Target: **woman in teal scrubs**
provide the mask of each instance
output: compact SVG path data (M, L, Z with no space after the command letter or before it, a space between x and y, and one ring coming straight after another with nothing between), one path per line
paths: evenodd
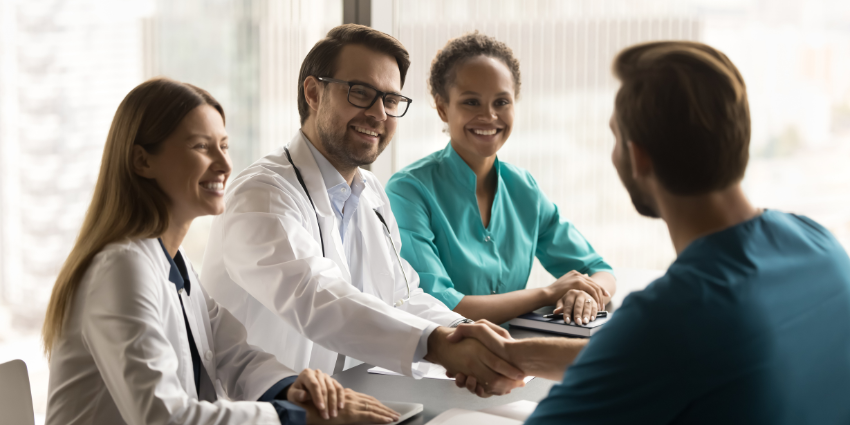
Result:
M517 316L547 305L556 305L567 321L573 319L580 324L592 321L614 293L617 286L610 267L571 223L561 216L558 207L545 196L529 172L499 160L496 155L511 134L515 99L520 90L519 63L505 44L476 32L449 41L432 62L429 83L439 116L447 125L451 139L447 147L416 162L395 174L385 186L402 235L402 255L419 274L421 287L455 311L473 320L486 319L496 323L504 323ZM535 255L557 280L548 287L525 289Z

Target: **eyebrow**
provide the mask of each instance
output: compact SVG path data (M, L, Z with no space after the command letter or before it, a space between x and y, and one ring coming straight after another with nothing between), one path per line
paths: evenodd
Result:
M366 86L375 90L390 94L393 94L400 95L402 94L396 91L385 91L378 88L368 83L358 80L350 80L350 82L355 84L362 85Z
M184 140L188 140L196 138L201 138L213 141L215 141L215 138L211 136L200 134L193 133L193 134L188 135ZM228 140L229 136L225 135L224 137L219 140L222 141Z
M460 94L461 96L468 95L480 95L480 94L474 91L466 91ZM498 93L497 92L496 96L505 96L510 94L509 92L505 91L502 92Z

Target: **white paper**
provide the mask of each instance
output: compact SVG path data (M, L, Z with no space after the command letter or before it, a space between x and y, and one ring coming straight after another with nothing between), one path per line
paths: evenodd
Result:
M421 377L424 378L446 380L456 380L453 378L446 377L446 369L439 365L426 362L421 362L415 365L414 364L414 369L421 373ZM369 369L367 373L396 376L405 376L401 374L381 367L374 367ZM527 383L535 377L533 376L528 376L524 378L524 382Z
M524 422L531 415L538 405L538 403L526 400L521 400L512 403L480 410L481 412L517 420Z
M446 369L439 365L426 362L421 362L415 365L414 364L414 369L421 373L421 377L424 378L448 380L454 380L454 378L450 378L446 376ZM381 367L375 367L368 369L368 373L395 376L405 376L401 374Z
M425 425L521 425L523 422L513 419L491 415L486 413L455 408L447 410L430 421Z

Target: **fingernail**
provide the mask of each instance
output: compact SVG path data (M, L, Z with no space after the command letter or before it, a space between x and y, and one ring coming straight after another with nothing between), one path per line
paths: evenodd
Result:
M328 418L329 420L329 416L327 412L325 410L322 414L322 417L327 420Z
M587 323L588 321L588 317L584 317L584 322Z
M570 323L570 317L565 315L564 317L564 321L567 323Z

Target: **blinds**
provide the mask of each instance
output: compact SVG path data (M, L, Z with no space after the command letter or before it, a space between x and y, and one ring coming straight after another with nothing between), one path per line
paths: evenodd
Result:
M499 154L501 159L531 171L545 193L606 259L616 267L665 268L674 256L663 223L637 216L611 164L610 155L614 139L607 127L618 83L611 76L610 65L615 54L624 47L639 42L658 39L700 40L702 24L695 16L668 3L655 7L660 2L638 1L434 1L430 2L398 2L398 37L411 52L412 62L404 92L415 99L412 109L399 125L396 140L396 163L402 167L446 145L448 140L430 97L426 82L433 58L449 39L476 29L506 43L520 61L522 80L520 99L515 108L514 132ZM536 263L530 284L536 286L552 283L552 278Z

